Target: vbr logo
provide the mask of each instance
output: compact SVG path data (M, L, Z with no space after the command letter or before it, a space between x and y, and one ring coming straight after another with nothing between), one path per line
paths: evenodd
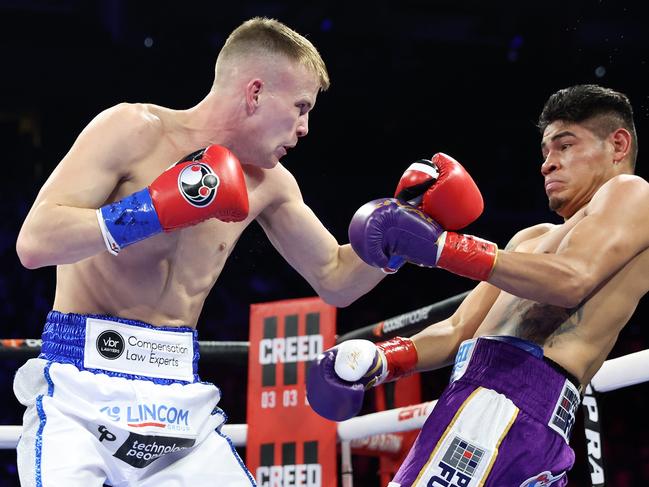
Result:
M197 162L186 167L181 171L178 177L178 185L181 193L187 202L196 207L204 207L210 204L214 200L219 183L219 179L210 166L204 163Z
M99 334L96 343L97 350L101 356L109 360L113 360L119 358L125 350L125 343L123 337L117 332L110 329Z

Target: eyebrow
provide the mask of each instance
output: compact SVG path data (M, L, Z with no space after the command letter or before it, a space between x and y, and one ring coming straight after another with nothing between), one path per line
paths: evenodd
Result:
M569 136L575 136L577 135L572 132L567 130L560 132L551 137L550 142L554 142L558 139ZM544 140L541 144L541 149L543 150L547 145L545 141Z

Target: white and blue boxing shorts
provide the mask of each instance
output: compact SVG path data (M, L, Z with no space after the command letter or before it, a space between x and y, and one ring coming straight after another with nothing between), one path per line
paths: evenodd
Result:
M105 484L115 487L184 486L251 486L255 483L230 441L219 431L227 416L217 407L221 392L213 384L200 381L197 371L199 353L196 331L190 328L157 327L141 322L113 317L70 314L51 311L44 329L42 352L38 358L31 359L17 371L14 383L14 394L25 407L22 435L17 448L19 474L22 487L100 487Z

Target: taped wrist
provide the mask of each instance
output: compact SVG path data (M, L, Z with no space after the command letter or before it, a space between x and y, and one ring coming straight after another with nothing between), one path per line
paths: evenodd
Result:
M456 274L476 280L483 281L488 280L495 266L498 248L496 244L470 235L466 235L453 232L444 232L437 243L438 251L437 267L445 269Z
M122 199L99 208L96 212L101 232L108 251L116 256L122 248L162 232L162 228L147 187Z
M382 352L385 358L387 367L387 375L381 382L391 381L414 373L418 360L417 351L414 344L410 338L396 337L386 341L376 343L377 348Z

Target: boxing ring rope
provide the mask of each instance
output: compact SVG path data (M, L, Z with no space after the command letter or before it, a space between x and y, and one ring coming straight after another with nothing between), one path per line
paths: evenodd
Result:
M362 415L339 423L337 429L338 439L341 444L341 456L342 486L348 487L352 486L351 448L355 446L369 446L378 453L397 453L401 446L401 439L395 433L420 429L438 401L434 400L414 405ZM421 330L429 324L445 318L459 305L469 292L452 297L434 304L352 331L337 338L337 343L354 338L361 338L376 341L390 338L397 335L409 336ZM591 381L590 388L598 393L604 393L649 381L649 349L606 361ZM250 344L246 341L235 342L199 341L202 362L216 360L222 363L245 365ZM0 359L11 359L24 360L39 355L41 339L0 339ZM22 430L22 426L2 425L0 429L0 449L12 449L16 447ZM229 437L235 447L245 447L247 437L247 424L225 424L221 431Z
M338 337L336 341L338 343L351 339L364 339L375 341L391 338L399 334L410 336L420 331L429 324L444 319L458 307L469 292L465 292L439 302L357 329ZM247 356L249 349L249 341L199 341L199 347L202 361L218 360L219 363L241 365L247 364ZM31 339L11 338L9 339L0 339L0 359L26 360L37 356L40 352L42 339Z
M434 400L414 405L363 415L338 423L338 437L341 442L359 440L374 436L420 429L438 401ZM649 381L649 349L641 351L606 361L590 383L597 392L607 392L631 386ZM22 426L0 426L0 449L10 449L16 447ZM231 438L235 446L246 446L247 424L225 424L222 431Z
M470 292L467 291L438 302L367 326L356 329L337 338L337 343L353 339L365 339L375 341L388 339L398 335L410 336L422 330L430 324L446 319L461 303Z

